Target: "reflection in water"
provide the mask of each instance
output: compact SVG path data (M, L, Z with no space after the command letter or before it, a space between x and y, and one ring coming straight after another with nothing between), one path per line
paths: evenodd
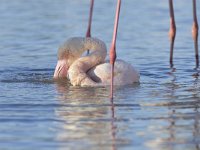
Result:
M63 83L57 84L58 98L63 107L59 107L56 111L57 114L64 122L61 132L58 133L58 140L66 142L83 144L82 142L88 143L83 146L98 149L97 147L115 149L122 145L132 145L136 139L140 141L143 137L138 136L138 131L136 135L132 135L133 139L130 139L128 136L122 137L117 133L127 134L127 130L122 130L118 123L119 120L115 113L116 109L118 110L123 106L120 104L114 104L113 101L104 101L109 92L106 88L82 88L69 86ZM135 118L132 112L123 114L122 119L123 127L126 123L123 119L128 115L129 119L138 120L146 120L146 125L142 129L143 135L148 137L144 142L146 147L156 150L157 149L169 150L182 148L186 146L190 149L199 149L199 115L198 108L199 110L198 101L198 76L193 79L192 85L184 87L184 84L180 84L176 70L173 70L168 74L171 80L161 84L165 85L164 92L160 92L161 96L165 98L164 101L156 101L152 104L146 105L143 106L150 108L160 109L164 113L154 115L156 117L148 116L148 112L146 109L145 115ZM186 91L190 93L191 100L180 95ZM126 101L125 108L130 106ZM137 108L133 105L133 109ZM137 126L137 124L133 124L133 126ZM149 121L154 120L153 123Z
M79 147L93 147L96 149L103 149L103 147L108 148L115 150L116 138L116 134L117 126L115 126L115 122L117 119L115 118L114 107L115 107L113 101L111 101L105 104L103 103L102 98L107 96L105 88L95 88L88 90L88 88L71 87L63 83L57 83L57 90L59 94L58 99L63 107L59 107L56 111L57 116L64 121L61 132L59 132L57 136L57 140L61 141L66 143L66 147L70 147L67 143L72 142L76 143L76 146L79 145ZM93 92L90 91L93 90Z
M195 108L195 113L198 115L195 115L194 127L193 134L193 140L195 144L196 150L200 150L200 146L199 148L200 142L200 138L199 140L200 137L199 126L200 128L199 123L199 117L200 117L198 109L200 108L198 107Z
M179 103L181 104L175 102L173 98L169 100L168 110L168 114L165 119L165 117L161 117L161 120L164 121L168 122L169 125L163 126L157 125L153 124L154 127L150 129L150 132L154 134L156 138L152 140L147 141L145 145L150 148L154 150L161 150L159 149L168 150L179 149L179 148L183 149L183 148L199 150L200 138L200 134L199 130L200 130L199 122L200 114L198 110L199 108L198 102L192 103L188 102L188 105L192 108L187 107L187 105L184 109L186 110L181 110L179 109L185 106L178 106L183 104ZM169 74L172 76L171 85L169 88L170 92L170 97L174 97L177 89L176 79L177 80L176 76L173 72ZM192 95L194 99L198 98L198 92L194 90L198 88L195 88L198 83L198 76L196 76L193 84L196 86L192 88ZM167 106L166 103L163 106ZM162 106L162 104L157 105ZM196 106L191 106L191 105L195 105Z

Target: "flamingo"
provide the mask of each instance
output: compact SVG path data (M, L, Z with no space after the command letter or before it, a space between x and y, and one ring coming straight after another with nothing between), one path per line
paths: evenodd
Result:
M73 86L106 86L111 84L111 99L113 96L113 85L125 85L132 84L135 82L139 82L139 72L130 64L122 60L116 60L116 52L115 48L116 43L117 31L121 0L118 0L117 7L115 25L114 29L113 38L110 51L110 63L105 60L107 53L107 49L105 43L101 40L97 38L91 37L73 37L69 39L60 46L58 50L58 60L57 65L55 69L54 75L54 79L68 78L70 82ZM82 56L83 53L88 50L92 52L86 56ZM114 68L115 65L115 70Z
M174 0L169 0L169 6L170 10L169 8L170 16L170 28L169 32L170 44L170 64L172 68L173 66L173 55L174 43L176 35L176 26L174 14L173 1ZM198 47L198 24L196 8L196 0L193 0L193 22L192 31L192 35L194 42L195 52L196 64L196 68L200 67L199 66L199 62Z

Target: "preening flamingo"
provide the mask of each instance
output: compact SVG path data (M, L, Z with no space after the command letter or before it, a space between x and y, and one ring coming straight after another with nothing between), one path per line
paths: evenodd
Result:
M176 26L174 14L173 1L174 0L169 0L170 16L170 28L169 32L170 42L170 64L172 68L173 66L173 55L174 43L176 35ZM199 63L198 46L198 23L197 19L196 4L196 0L193 0L193 19L192 34L194 42L195 52L196 63L196 67L199 67Z
M73 38L68 39L65 43L61 45L58 51L58 60L54 75L54 79L64 78L68 78L70 82L73 86L102 86L109 85L112 79L110 75L111 71L111 65L107 62L105 60L107 52L106 46L104 42L96 38L73 37ZM139 74L132 66L132 65L121 60L117 60L115 64L114 79L114 85L122 85L131 84L139 81ZM89 55L81 57L83 53L89 49L91 52Z
M90 37L75 37L68 39L65 43L61 45L58 51L58 62L54 74L54 79L63 78L68 78L70 82L73 86L102 86L109 85L111 81L113 85L123 85L132 84L135 82L139 82L139 74L132 66L132 65L122 60L117 60L116 63L111 56L111 64L105 61L105 58L107 53L106 46L104 42L96 38ZM115 49L113 51L112 47L116 48L115 47L117 32L118 19L116 19L115 25L110 55L113 56ZM118 3L118 8L116 14L116 18L120 18L119 17L119 10L121 1L119 0ZM82 54L89 49L92 52L88 55L82 57ZM115 63L115 71L113 69ZM110 74L112 73L112 77ZM112 67L112 71L111 70Z

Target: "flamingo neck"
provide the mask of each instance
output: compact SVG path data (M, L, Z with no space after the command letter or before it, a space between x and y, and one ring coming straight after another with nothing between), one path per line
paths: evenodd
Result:
M107 49L106 51L106 46L103 41L100 40L95 38L73 38L71 42L72 45L70 46L71 48L69 53L73 56L79 56L72 64L69 69L68 72L68 76L70 81L72 85L82 85L80 86L88 85L92 85L96 84L93 80L89 78L87 74L86 74L88 70L97 65L103 62L104 62L106 55ZM88 50L88 48L91 52L88 56L80 57L84 52Z

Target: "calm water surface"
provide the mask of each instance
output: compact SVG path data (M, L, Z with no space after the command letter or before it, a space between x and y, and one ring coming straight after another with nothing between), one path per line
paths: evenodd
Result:
M127 150L137 149L142 150L150 149L155 150L177 150L200 149L200 114L199 110L200 92L199 69L195 69L194 48L191 36L192 14L192 4L187 0L175 1L175 6L177 25L177 34L174 58L174 69L170 69L168 61L169 57L169 49L168 32L169 24L168 1L154 0L126 0L122 1L122 6L117 45L118 57L131 63L141 71L141 84L115 88L115 95L113 103L109 100L109 88L87 88L73 87L64 82L56 83L51 80L56 62L57 47L66 39L73 36L84 36L86 31L89 6L89 0L59 0L55 1L43 0L18 0L12 1L0 0L0 150L33 150L37 149L56 150L80 150L84 149ZM94 21L92 28L92 35L105 41L108 48L110 47L116 2L111 0L95 1ZM198 16L200 20L200 3L197 4Z

